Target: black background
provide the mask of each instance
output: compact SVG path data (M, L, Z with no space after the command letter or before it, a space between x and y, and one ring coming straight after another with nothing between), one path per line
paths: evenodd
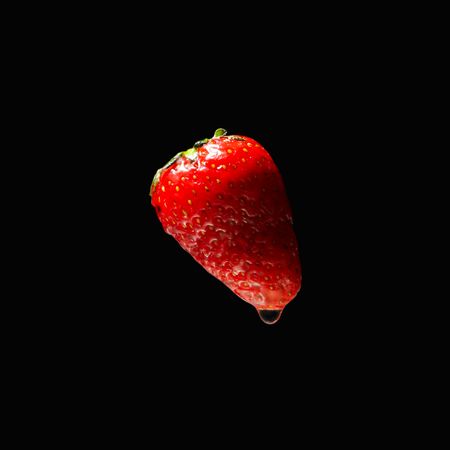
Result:
M416 114L419 81L410 76L426 65L416 59L419 49L428 54L427 32L410 9L367 11L319 5L316 12L259 4L247 14L239 7L221 4L199 8L169 3L167 13L160 4L133 11L121 5L65 11L37 9L47 17L39 21L28 7L31 34L21 33L20 26L8 35L8 46L22 38L24 51L15 51L18 88L7 85L16 108L32 122L19 128L15 150L23 169L15 181L27 188L18 205L27 213L18 239L6 236L14 248L22 241L30 242L28 251L17 250L17 261L6 261L20 269L11 300L19 309L6 343L18 364L6 365L18 373L19 388L11 390L16 408L30 415L40 433L59 432L67 439L84 439L84 433L95 434L98 441L122 435L129 448L131 439L208 440L208 430L220 441L244 442L239 434L279 445L290 433L295 443L304 442L307 432L317 439L356 441L360 432L366 440L381 439L394 428L402 439L412 431L408 418L417 413L418 388L430 385L411 376L429 368L416 355L430 350L425 340L427 318L410 319L410 311L422 313L431 296L414 293L422 268L430 262L414 255L417 243L426 246L428 235L411 232L410 223L425 216L425 170L409 170L411 158L420 164L430 145L420 146L418 156L412 156L417 131L409 120ZM154 172L177 153L220 128L256 139L269 151L283 176L292 207L303 270L303 288L273 327L263 324L255 311L197 264L162 228L150 203L149 191ZM408 201L415 206L413 220L398 221ZM39 180L29 187L28 171ZM419 185L418 194L411 196L410 185ZM53 412L51 420L43 413L45 407ZM26 302L17 300L27 288ZM15 341L24 342L19 350L13 349ZM404 173L415 180L404 184ZM407 418L405 434L399 423ZM32 142L22 146L22 135Z
M260 10L245 18L240 11L223 11L225 18L185 19L180 8L162 18L154 12L125 14L122 10L84 14L62 40L66 25L63 19L56 25L61 30L49 31L47 45L37 44L33 80L26 80L41 97L27 113L41 118L31 152L40 162L48 156L48 191L32 193L38 199L36 215L50 237L36 239L42 245L33 268L42 269L30 298L32 334L25 347L34 350L36 362L26 374L40 372L61 405L88 419L94 432L114 438L124 424L127 444L135 432L148 440L161 433L166 440L176 434L197 439L208 428L224 439L240 428L268 442L293 432L297 442L310 424L318 437L373 428L367 436L379 436L378 418L369 424L366 414L381 406L383 418L409 395L403 375L395 370L408 352L415 353L410 336L401 330L407 309L394 305L398 298L407 303L400 281L393 289L388 280L400 278L399 238L406 232L394 220L408 190L392 191L390 180L399 180L409 151L402 143L402 133L393 133L400 125L401 108L413 103L403 72L396 69L406 51L402 40L386 39L388 25L370 27L368 16L338 21L332 11L321 11L316 17ZM242 301L194 261L161 226L150 203L149 190L154 173L174 155L220 128L257 139L269 152L281 171L292 207L303 272L303 287L274 326L264 325L253 307ZM47 225L40 205L55 194L58 201L51 205L53 222ZM56 251L48 256L48 244L56 244ZM217 416L231 409L225 421ZM43 116L43 104L52 112ZM111 433L111 423L120 425Z
M64 287L63 319L59 326L70 329L70 344L64 351L82 360L80 376L90 372L106 404L128 400L128 394L146 404L155 400L160 386L165 396L190 405L214 391L216 405L239 396L255 404L311 395L339 397L378 372L376 361L384 355L392 293L383 282L383 267L390 255L383 248L383 234L388 221L382 194L386 179L385 162L393 149L386 137L392 124L388 114L397 108L394 102L387 103L388 90L393 82L392 61L387 53L377 62L379 42L323 29L289 27L275 40L255 26L245 39L231 45L228 26L214 28L217 45L208 45L211 29L189 33L186 41L150 31L150 25L111 27L80 47L77 39L67 51L73 56L76 48L79 64L70 59L62 72L70 74L61 101L73 109L70 121L71 139L70 169L79 169L69 189L75 193L68 220L73 229L62 249L74 262ZM218 127L256 139L270 152L284 179L292 207L303 270L303 287L274 326L265 325L252 307L239 299L184 252L173 238L165 234L150 203L149 190L154 173L175 154L192 146L195 141L211 136ZM168 406L164 401L157 404L163 410ZM118 398L110 395L119 386Z
M370 255L375 244L367 225L376 223L376 213L372 206L369 217L367 209L373 194L369 180L376 171L377 160L376 149L377 132L372 121L375 101L371 81L363 76L353 78L356 68L350 59L344 74L339 73L343 56L335 63L300 52L285 59L241 51L197 62L201 57L194 54L190 62L163 65L165 61L144 62L134 55L120 54L119 62L114 61L111 75L102 71L97 84L98 119L92 122L99 137L98 147L93 149L95 173L101 172L102 193L94 212L102 218L96 234L100 260L94 276L102 279L99 299L107 330L124 330L117 336L137 352L144 351L149 342L157 342L157 348L203 360L220 356L223 348L232 360L263 359L281 355L286 363L292 355L339 355L350 346L360 347L362 335L371 323L375 282ZM179 151L189 148L195 141L212 135L217 127L223 127L231 134L242 134L257 139L271 154L283 176L292 206L303 268L303 287L297 298L288 305L280 322L273 326L263 325L253 308L236 297L206 272L163 231L150 204L149 189L154 172Z

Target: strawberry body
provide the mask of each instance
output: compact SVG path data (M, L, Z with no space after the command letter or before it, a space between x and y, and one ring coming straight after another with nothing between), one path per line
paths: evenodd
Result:
M225 130L219 129L213 138L198 142L193 149L180 153L156 174L151 188L152 204L166 233L172 235L187 252L211 274L228 286L235 294L261 311L280 311L296 296L301 286L301 272L297 241L292 225L292 214L281 176L269 153L255 140L245 136L226 136Z

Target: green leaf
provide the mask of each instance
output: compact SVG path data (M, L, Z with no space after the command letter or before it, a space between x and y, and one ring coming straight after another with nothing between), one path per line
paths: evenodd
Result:
M216 130L213 137L219 137L227 134L227 131L225 129L221 128L220 128Z
M192 161L193 160L195 160L197 156L197 150L196 148L192 148L183 152L183 155Z
M205 139L198 141L194 144L194 148L196 148L200 147L204 144L205 144L210 140L206 138Z
M152 196L157 184L159 183L160 175L161 177L161 172L174 163L183 153L184 152L179 152L172 158L171 158L169 162L165 164L162 168L158 169L153 179L151 186L150 192L150 196Z

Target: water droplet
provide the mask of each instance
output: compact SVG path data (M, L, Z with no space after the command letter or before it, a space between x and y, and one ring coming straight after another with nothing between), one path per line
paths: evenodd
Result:
M283 310L258 310L258 313L262 321L267 324L274 324L278 321L281 316Z

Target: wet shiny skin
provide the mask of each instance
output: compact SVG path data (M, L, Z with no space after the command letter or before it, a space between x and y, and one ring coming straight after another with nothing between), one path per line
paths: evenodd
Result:
M301 271L296 237L292 225L292 213L278 169L268 153L253 139L243 137L241 142L227 141L230 137L214 138L200 148L195 159L181 157L162 174L151 199L165 231L174 237L186 251L211 274L220 280L242 299L250 303L259 310L281 311L274 321L275 313L265 314L268 318L266 323L275 323L283 309L297 294L301 285ZM231 148L226 149L227 142L232 142Z

